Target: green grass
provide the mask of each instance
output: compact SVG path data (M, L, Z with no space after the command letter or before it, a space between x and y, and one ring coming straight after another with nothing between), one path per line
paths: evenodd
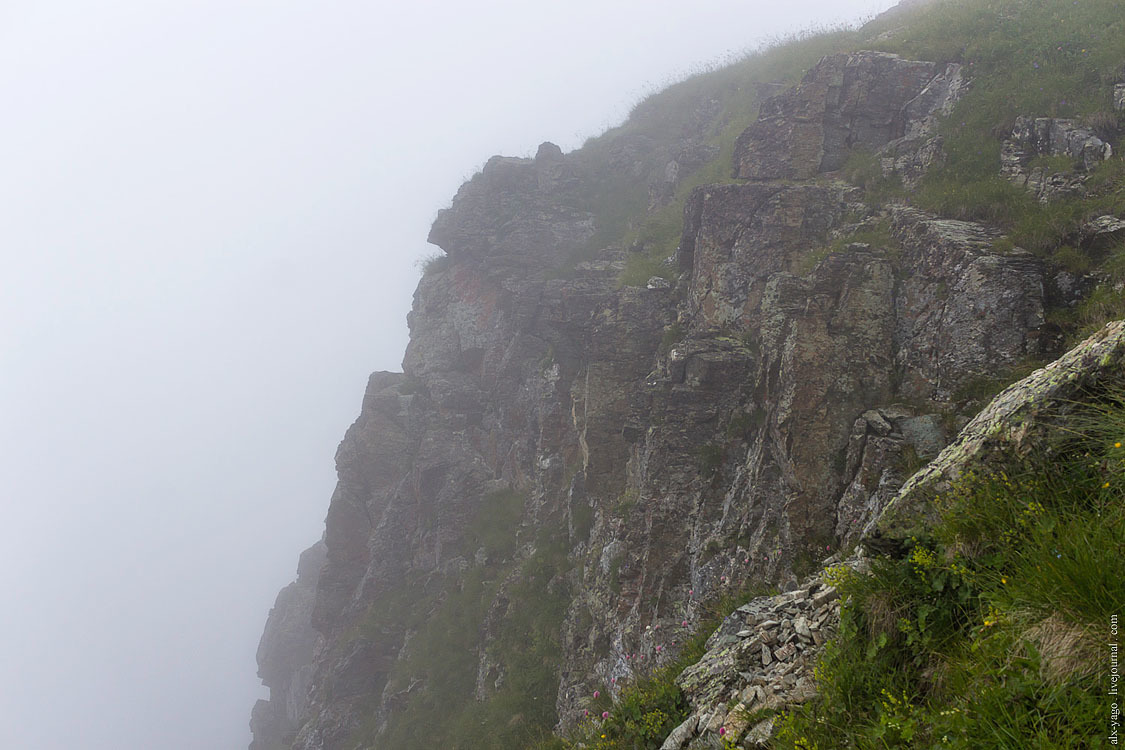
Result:
M891 234L889 220L884 219L866 225L837 239L825 246L815 248L795 258L791 264L791 272L803 276L810 274L822 260L835 253L846 252L850 244L861 243L870 245L873 252L883 252L892 260L897 259L901 250L901 245Z
M1030 357L1010 368L994 374L973 376L964 381L952 394L953 402L961 405L965 411L970 413L984 406L1006 387L1028 375L1045 364L1036 358Z
M1103 327L1109 321L1125 318L1125 293L1116 289L1116 283L1112 281L1098 286L1074 308L1054 310L1048 319L1070 333L1067 340L1073 344L1079 342Z
M499 570L478 566L443 583L439 596L430 599L430 607L419 607L427 600L414 600L412 610L425 612L424 620L418 624L404 657L395 663L389 683L391 691L403 691L416 681L422 686L406 695L403 705L391 715L386 730L378 739L381 746L410 750L437 747L466 750L501 750L526 746L549 734L557 720L555 705L561 649L559 631L569 600L566 585L546 585L568 569L563 538L551 539L545 534L538 549L519 565ZM474 699L483 626L505 578L509 581L503 592L512 605L498 623L493 622L493 637L484 648L489 661L498 664L503 677L498 685L489 682L485 701ZM354 738L358 747L374 739L370 733Z
M698 185L732 183L732 161L737 137L756 120L760 100L758 85L777 83L792 85L825 54L858 47L861 38L859 30L842 27L810 30L776 40L730 64L701 71L642 100L633 109L625 123L587 141L576 155L591 166L590 181L581 207L595 214L595 231L587 246L565 260L551 274L566 276L578 262L594 258L607 246L629 247L639 242L644 251L630 256L619 283L626 286L641 286L652 276L670 273L659 264L676 251L681 231L683 209L688 195ZM714 158L681 178L672 201L649 212L648 183L661 179L666 161L641 158L628 165L613 162L620 145L641 138L657 152L659 146L671 146L687 135L718 149ZM701 125L696 114L714 101L721 103L717 114Z
M987 221L1011 230L1014 243L1041 254L1050 254L1085 215L1120 205L1121 195L1098 189L1099 177L1091 183L1098 195L1088 201L1072 200L1044 209L1022 189L1009 184L998 176L1000 138L1009 132L1017 116L1077 118L1092 123L1107 123L1099 129L1111 136L1111 88L1121 74L1121 60L1125 58L1125 7L1117 0L1084 0L1079 3L1030 3L1019 0L950 0L913 11L902 29L875 43L873 47L921 59L960 62L974 83L941 129L948 158L946 164L931 171L912 200L922 207L953 218ZM1034 163L1058 171L1074 166L1064 157L1043 157ZM1122 169L1117 163L1102 168L1117 175Z
M452 259L442 251L437 251L415 261L415 267L420 271L423 276L443 270L451 265Z
M844 598L839 632L815 670L821 697L785 717L775 746L781 748L1082 748L1095 746L1105 730L1107 706L1103 673L1109 618L1125 606L1125 385L1120 382L1090 404L1068 407L1068 418L1037 455L982 474L967 474L937 501L942 519L929 539L912 538L905 559L875 559L869 576L835 571Z
M901 180L897 175L885 176L879 159L875 153L866 149L856 148L851 151L840 173L846 181L863 189L865 194L864 200L868 205L879 207L894 200L901 200L905 195Z
M930 171L915 194L906 195L896 178L885 178L874 154L859 149L851 155L841 174L863 189L870 205L905 200L946 217L987 222L1008 231L1005 247L1020 246L1075 272L1099 271L1100 258L1091 257L1073 241L1077 226L1094 215L1125 212L1125 162L1118 156L1098 169L1089 182L1089 197L1064 199L1043 207L1026 191L999 177L1000 138L1009 132L1017 116L1075 117L1097 127L1106 137L1118 138L1121 118L1111 111L1112 83L1124 79L1120 61L1125 59L1125 14L1121 0L1083 0L1079 3L1029 3L1024 0L944 0L859 29L841 28L806 32L774 43L731 64L702 71L641 101L622 125L588 141L579 152L591 165L609 164L616 148L629 139L642 138L666 145L687 134L699 135L695 114L711 100L722 104L719 113L703 125L702 140L718 149L716 157L681 180L672 202L649 212L647 187L664 169L664 163L639 161L630 168L594 168L586 207L595 212L595 233L588 247L562 264L569 267L609 246L640 248L628 256L619 284L642 287L651 277L673 275L663 262L677 250L686 198L695 186L730 182L735 139L756 119L761 83L793 84L824 54L867 48L892 52L916 59L961 63L973 84L941 129L947 160ZM1056 171L1073 166L1066 157L1040 157L1032 164ZM831 250L822 248L809 256L813 264Z

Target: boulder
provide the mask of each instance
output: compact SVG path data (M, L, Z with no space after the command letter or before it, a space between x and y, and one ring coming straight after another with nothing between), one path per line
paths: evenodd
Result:
M826 56L804 76L799 85L762 102L758 121L739 137L735 151L735 176L755 180L810 178L820 172L837 170L843 166L852 148L865 148L872 151L906 135L908 119L922 113L905 111L937 75L946 71L933 62L908 60L892 54L869 51ZM939 106L944 96L936 90L931 97L917 103L919 111Z

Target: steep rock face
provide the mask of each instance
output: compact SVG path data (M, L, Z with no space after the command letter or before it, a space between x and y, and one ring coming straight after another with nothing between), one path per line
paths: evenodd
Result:
M566 159L556 144L543 143L533 160L498 156L491 158L479 173L461 188L452 206L438 213L428 240L452 256L463 256L520 265L540 261L552 254L584 244L593 231L593 215L582 207L583 170L571 159Z
M1011 368L1022 360L1042 354L1038 341L1045 305L1045 270L1042 262L1027 252L1017 250L1004 256L990 249L1000 233L979 224L931 217L910 208L892 209L892 231L902 245L902 260L909 272L904 274L897 301L896 349L907 395L917 398L948 400L959 385L979 376Z
M781 709L805 702L816 695L813 668L822 644L834 633L839 621L839 596L820 572L780 595L758 597L730 614L708 641L706 654L677 679L691 702L692 713L664 742L661 750L676 750L721 747L720 736L740 747L767 747L775 718L765 713L752 722L746 719L755 712ZM1110 324L1054 362L1005 389L930 463L913 475L885 507L871 517L863 543L874 550L885 550L935 521L934 497L965 472L987 472L994 459L1017 456L1044 446L1056 424L1081 402L1096 402L1105 382L1119 379L1125 359L1125 320ZM896 433L923 435L928 428L903 422L900 415L874 411L864 416L869 446L873 437L894 438ZM862 548L842 563L862 573L869 564ZM837 555L823 562L824 566L841 564Z
M858 191L844 184L784 186L778 183L752 183L743 185L703 186L693 191L685 209L684 231L677 256L680 269L688 274L689 313L695 326L721 326L754 327L760 324L759 313L766 284L771 275L788 270L795 259L808 250L826 241L829 229L839 223L851 200L852 207L859 199Z
M909 120L921 121L944 104L941 83L925 91L938 75L947 80L957 73L940 69L935 63L907 60L891 54L867 51L826 57L806 75L799 86L762 102L759 121L745 132L736 145L735 172L738 177L757 180L810 178L818 173L841 169L851 149L861 147L872 151L906 135Z
M486 701L508 689L514 663L508 628L529 610L566 613L543 626L558 675L541 697L564 728L582 716L595 689L606 690L675 655L683 630L697 625L705 603L730 588L766 584L789 586L842 544L855 541L899 490L912 458L937 454L948 436L938 413L952 410L959 387L1047 351L1038 334L1045 303L1043 263L1024 254L993 251L998 233L982 225L943 220L906 207L871 208L857 188L823 177L792 184L763 182L768 176L809 177L840 167L851 147L886 148L891 169L924 169L941 145L933 141L932 120L964 88L957 70L876 53L827 56L796 89L778 95L741 139L734 167L755 182L697 187L686 203L676 283L636 289L617 284L627 255L613 246L570 268L598 230L587 193L611 181L588 158L545 144L534 159L493 158L438 217L430 237L449 254L426 272L416 292L403 374L373 374L360 415L337 450L338 483L326 520L327 561L319 579L311 621L322 639L311 662L307 708L292 747L307 750L385 747L401 715L454 678L465 681L465 700ZM473 585L479 588L480 618L466 620L468 676L418 671L428 621L459 607ZM639 136L610 149L612 165L636 166L636 180L647 181L653 164L699 144L695 128L651 150ZM541 564L549 549L561 549L552 565ZM514 602L517 590L543 600Z
M997 455L1020 456L1042 444L1058 414L1064 414L1081 401L1095 399L1104 382L1120 376L1125 357L1125 320L1111 323L1052 363L1006 388L966 425L956 440L909 480L867 530L867 538L903 539L916 529L934 520L933 498L969 468L985 469Z
M917 96L905 105L902 112L906 122L905 134L879 147L876 152L879 157L884 176L897 175L905 188L914 188L930 167L943 161L943 139L938 133L939 119L950 115L954 107L969 87L969 81L964 77L961 64L949 63L945 68L932 78Z

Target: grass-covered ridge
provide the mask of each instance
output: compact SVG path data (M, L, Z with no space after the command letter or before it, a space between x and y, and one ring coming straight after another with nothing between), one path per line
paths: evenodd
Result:
M582 256L591 257L607 246L634 248L621 282L627 285L642 285L653 275L670 275L660 264L675 252L680 237L683 208L688 195L696 186L731 182L734 147L738 136L755 121L764 85L794 85L823 55L858 47L860 31L845 27L800 33L772 43L728 65L700 72L640 101L623 124L587 141L577 154L595 167L586 207L594 212L597 230ZM657 179L666 161L650 159L648 155L687 136L717 149L714 157L679 180L673 200L649 212L649 180ZM646 150L640 153L641 173L633 173L634 164L615 164L614 155L622 143L643 142ZM582 258L571 258L565 262L572 263Z
M1125 603L1125 386L1122 380L1103 397L1072 414L1039 454L978 475L969 474L939 499L942 519L927 538L913 538L903 559L875 559L868 576L839 570L837 582L845 598L838 637L829 644L816 672L820 698L788 715L775 747L809 750L816 748L1080 748L1104 746L1110 707L1108 672L1111 616L1122 614Z
M675 252L679 240L684 202L694 186L730 182L735 139L756 119L761 98L777 90L776 84L793 85L822 55L871 49L899 54L909 58L959 63L973 85L941 129L947 159L927 176L917 192L909 194L879 176L872 154L858 154L843 171L843 177L868 189L868 201L876 205L892 199L911 203L946 217L986 221L1009 232L1009 245L1030 250L1073 272L1099 270L1106 262L1105 256L1092 257L1076 244L1075 229L1090 216L1125 213L1125 163L1118 155L1095 171L1087 197L1063 199L1044 208L1026 191L1009 183L999 175L1001 141L1019 116L1072 118L1096 128L1107 141L1119 146L1123 117L1112 108L1113 85L1125 81L1125 7L1120 0L1082 0L1078 2L1031 2L1027 0L941 0L883 16L858 29L843 28L802 34L767 46L730 65L698 74L642 101L623 125L587 142L579 152L592 163L612 166L597 170L587 193L598 227L586 254L611 246L631 249L621 283L641 286L653 275L674 275L662 262ZM665 164L640 157L641 173L630 173L631 164L613 164L615 149L630 139L665 145L688 134L717 149L711 160L679 180L673 200L649 210L648 186ZM709 107L717 112L710 117L698 114Z

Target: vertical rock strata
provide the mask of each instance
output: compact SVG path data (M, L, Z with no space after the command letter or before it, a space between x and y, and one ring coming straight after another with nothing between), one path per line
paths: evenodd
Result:
M915 175L941 154L931 126L965 86L958 68L862 51L824 58L797 87L764 101L759 121L740 138L732 166L743 183L697 188L686 202L675 284L620 287L625 251L591 246L601 213L589 198L590 186L605 180L606 164L544 144L534 159L492 158L435 220L430 239L448 253L425 273L415 295L403 375L376 373L336 457L339 479L326 519L326 558L308 617L319 638L310 661L281 671L309 675L285 746L309 750L377 747L398 711L436 687L403 667L429 646L416 640L427 620L480 579L486 602L471 646L473 698L484 701L506 687L512 662L501 636L523 605L511 592L530 586L561 606L551 629L558 648L555 716L564 729L584 712L595 689L605 690L676 653L678 640L701 618L701 603L734 586L793 584L840 545L857 540L906 479L908 457L936 455L948 438L945 420L959 387L1047 353L1042 338L1045 268L1029 254L993 252L997 232L978 224L943 220L906 207L875 210L835 174L855 147L880 152L885 168ZM764 659L761 643L775 637L768 657L784 666L819 647L831 601L814 584L795 602L783 633L767 628L731 634L731 659ZM649 201L657 204L701 142L697 130L663 146L623 141L607 163L657 164ZM263 641L263 677L281 668L273 615ZM530 564L557 547L562 561L542 580ZM742 703L773 700L757 684L740 685ZM278 740L258 734L266 708L255 709L255 750Z

